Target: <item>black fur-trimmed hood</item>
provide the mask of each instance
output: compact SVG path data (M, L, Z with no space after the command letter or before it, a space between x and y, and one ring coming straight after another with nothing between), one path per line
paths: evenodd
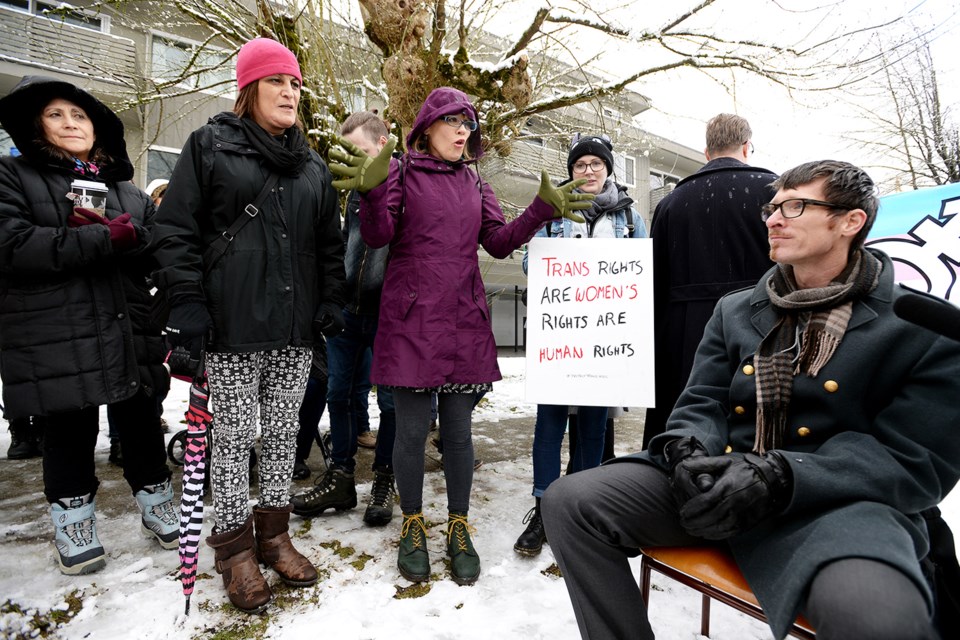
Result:
M42 108L55 98L65 99L83 108L93 123L97 147L101 148L113 161L101 168L101 178L110 181L132 180L134 171L126 149L123 123L113 111L90 93L68 82L44 76L25 76L9 94L0 100L0 124L11 137L20 153L30 162L39 166L57 165L64 164L63 160L53 157L38 144L35 120Z

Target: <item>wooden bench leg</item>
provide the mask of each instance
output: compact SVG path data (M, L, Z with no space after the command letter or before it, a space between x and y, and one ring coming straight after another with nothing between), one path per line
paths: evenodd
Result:
M701 620L701 635L710 638L710 597L703 593L702 597Z
M651 578L651 568L646 556L643 556L641 563L641 595L645 606L649 606L649 594Z

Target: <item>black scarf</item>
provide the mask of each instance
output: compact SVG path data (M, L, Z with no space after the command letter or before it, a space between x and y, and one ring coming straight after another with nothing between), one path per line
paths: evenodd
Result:
M270 135L250 118L241 118L240 122L252 147L258 151L265 159L271 170L285 176L296 177L309 158L309 148L306 139L300 129L295 126L288 128L284 135L282 144L274 137Z

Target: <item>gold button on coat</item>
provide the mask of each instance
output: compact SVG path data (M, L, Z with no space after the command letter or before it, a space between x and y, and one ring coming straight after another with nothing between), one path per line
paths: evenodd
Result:
M734 412L738 415L743 415L746 413L746 409L742 406L737 406L734 408Z
M725 448L724 452L727 454L731 453L733 450L731 445L727 445Z
M826 391L830 393L834 393L838 390L839 386L837 382L832 380L825 381L823 386Z
M803 426L798 428L797 431L798 436L803 437L810 435L811 431L808 427Z
M748 364L743 367L742 371L745 375L750 376L754 374L755 373L755 369L752 365Z

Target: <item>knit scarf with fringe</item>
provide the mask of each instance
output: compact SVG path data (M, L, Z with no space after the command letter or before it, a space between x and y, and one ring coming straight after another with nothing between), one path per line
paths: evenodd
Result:
M783 441L794 376L802 373L814 378L831 358L842 340L852 313L854 301L867 295L876 288L882 266L878 259L861 248L837 278L825 287L804 289L797 288L792 267L782 264L765 283L772 306L778 311L779 319L759 344L754 358L757 408L755 441L753 451L760 455L779 447Z

